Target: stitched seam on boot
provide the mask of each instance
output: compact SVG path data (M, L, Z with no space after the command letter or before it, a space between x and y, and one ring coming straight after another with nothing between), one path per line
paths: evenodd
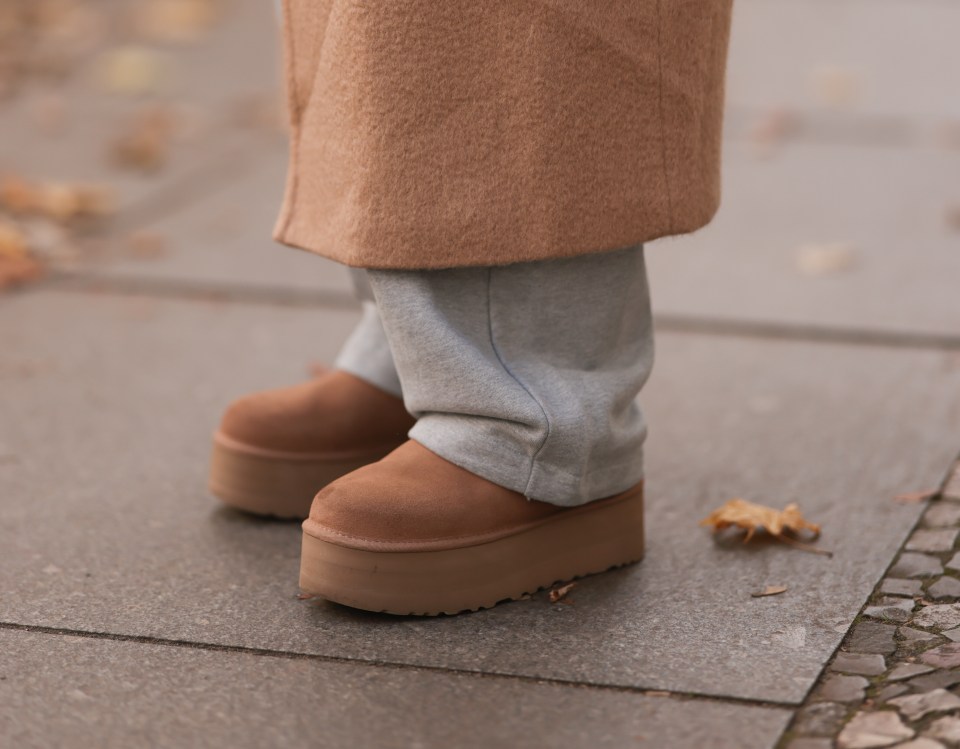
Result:
M545 448L552 433L552 426L548 415L542 403L522 381L517 377L504 360L496 344L493 329L491 295L492 297L492 277L494 268L487 268L487 304L488 334L492 350L504 371L521 387L540 409L546 426L546 433L530 461L530 467L523 494L529 498L529 492L533 479L538 457Z

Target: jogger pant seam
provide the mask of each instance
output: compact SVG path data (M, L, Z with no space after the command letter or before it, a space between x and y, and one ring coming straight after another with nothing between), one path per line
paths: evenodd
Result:
M529 471L523 492L524 496L529 496L534 473L538 458L550 439L552 428L552 424L544 405L534 394L528 385L515 374L504 359L497 345L494 330L492 311L491 289L493 281L493 275L496 269L492 267L487 271L486 305L488 332L491 347L501 367L527 394L540 410L545 424L545 433L531 458Z

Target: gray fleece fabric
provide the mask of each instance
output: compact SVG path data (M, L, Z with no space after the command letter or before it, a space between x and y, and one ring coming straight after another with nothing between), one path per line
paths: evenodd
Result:
M338 358L337 365L389 391L402 393L407 409L419 419L409 436L444 458L484 478L538 500L569 507L618 493L643 479L642 448L647 429L636 398L652 369L654 353L649 292L642 245L606 253L501 266L426 270L367 270L365 274L376 301L364 300L364 317ZM360 297L370 297L361 279L357 280Z

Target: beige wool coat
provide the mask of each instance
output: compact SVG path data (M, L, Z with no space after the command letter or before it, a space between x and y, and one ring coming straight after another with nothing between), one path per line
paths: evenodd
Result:
M412 269L504 264L601 252L699 228L711 219L719 205L721 127L724 78L732 0L284 0L284 42L292 139L288 179L275 239L353 266Z

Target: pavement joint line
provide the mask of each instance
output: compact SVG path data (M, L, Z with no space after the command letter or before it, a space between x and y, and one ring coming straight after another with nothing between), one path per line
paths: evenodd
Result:
M870 329L842 326L834 327L819 324L768 322L729 318L724 319L666 313L654 314L655 328L674 333L688 333L756 338L859 345L893 348L947 350L960 350L960 335Z
M120 278L94 273L49 275L46 280L32 285L22 293L44 292L72 293L146 297L161 299L267 305L283 307L308 308L330 308L359 310L360 303L349 290L311 290L230 283L187 282L139 277Z
M939 147L936 137L937 119L922 120L906 115L874 113L835 113L798 107L784 109L792 118L789 133L784 136L780 145L785 146L795 142L817 146L872 149L879 148L912 150ZM742 106L730 105L724 127L724 142L740 143L753 141L752 127L769 115L771 110L748 105Z
M64 636L166 647L240 654L262 657L364 666L375 668L388 668L403 671L420 671L468 677L518 681L525 683L607 691L690 701L702 701L795 711L802 703L783 702L659 689L652 687L641 687L580 681L551 677L540 677L498 672L477 671L468 669L414 664L372 659L352 658L310 653L166 638L143 635L131 635L0 621L0 631L17 631L58 636Z
M176 213L192 203L226 189L240 177L253 171L262 160L249 157L248 152L241 145L232 145L199 164L163 187L128 206L109 225L110 235L141 229Z
M198 283L140 277L117 278L91 272L76 274L51 274L45 279L11 295L47 292L93 294L148 297L161 299L266 305L299 308L325 308L357 310L359 305L351 290L311 290L235 283ZM833 327L819 324L760 321L730 318L715 318L668 313L654 314L654 328L667 332L773 340L919 350L960 351L960 335L869 329L843 326Z

